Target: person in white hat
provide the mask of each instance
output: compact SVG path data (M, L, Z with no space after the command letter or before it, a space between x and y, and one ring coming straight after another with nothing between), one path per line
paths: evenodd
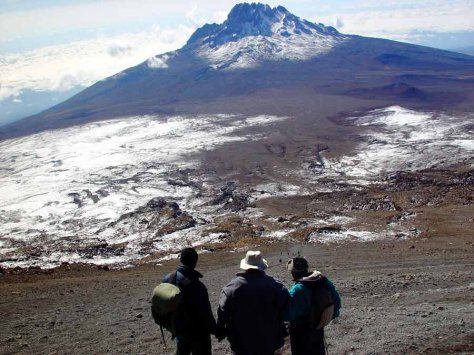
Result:
M238 273L234 279L226 286L222 290L219 301L219 305L217 313L217 324L220 329L224 329L231 346L232 351L234 355L271 355L284 345L285 328L284 327L283 316L289 297L288 291L281 282L267 275L264 271L268 266L260 251L248 251L245 258L241 260L240 267L243 271Z

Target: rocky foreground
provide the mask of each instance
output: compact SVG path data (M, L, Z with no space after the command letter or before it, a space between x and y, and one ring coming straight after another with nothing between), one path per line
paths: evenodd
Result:
M271 266L267 272L291 284L290 278L285 268L286 258L299 252L309 258L311 265L327 274L337 286L343 299L343 311L340 318L327 328L327 340L330 354L403 354L407 353L438 354L456 353L469 354L474 352L474 239L473 235L455 233L451 236L426 236L407 240L368 242L347 242L339 244L291 244L275 243L258 246L263 250ZM0 311L2 318L0 325L0 354L82 354L86 353L173 354L173 342L167 338L168 349L162 344L158 327L154 324L149 311L150 293L163 274L171 270L177 262L173 260L160 265L120 270L70 264L54 270L5 271L0 272ZM257 247L249 245L233 253L225 250L201 255L199 269L205 274L204 281L208 287L211 301L215 309L220 290L238 269L238 262L243 257L245 249ZM227 340L220 343L213 340L214 354L230 354ZM290 354L286 347L281 353Z

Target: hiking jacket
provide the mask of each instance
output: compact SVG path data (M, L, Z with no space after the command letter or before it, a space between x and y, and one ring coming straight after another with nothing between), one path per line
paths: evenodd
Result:
M230 283L221 290L217 315L217 321L218 327L225 327L232 350L238 354L254 355L269 354L283 346L285 333L283 315L289 296L288 291L282 283L267 275L262 271L251 270L239 273Z
M319 271L315 271L308 276L296 281L289 291L290 297L285 313L285 320L289 321L293 324L301 324L305 323L310 312L311 308L311 291L309 287L299 282L299 281L312 282L316 282L322 275ZM331 281L326 278L325 281L325 286L331 294L334 302L334 312L333 319L339 316L341 307L341 299L335 287Z
M216 328L216 323L209 300L207 289L200 279L204 276L197 271L181 265L176 271L176 280L175 284L182 290L183 297L175 316L175 330L178 337L190 338L199 337L203 335L215 334ZM171 282L173 278L171 273L163 277L163 282Z

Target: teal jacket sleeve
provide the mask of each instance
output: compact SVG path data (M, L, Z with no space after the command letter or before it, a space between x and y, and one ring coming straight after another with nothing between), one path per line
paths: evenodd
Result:
M334 314L333 319L339 317L340 313L341 305L341 299L334 285L330 280L326 278L326 286L329 291L331 294L334 301Z
M289 321L294 321L302 318L309 313L310 309L311 301L311 297L310 290L302 284L296 283L291 288L289 291L290 296L284 316L284 320Z

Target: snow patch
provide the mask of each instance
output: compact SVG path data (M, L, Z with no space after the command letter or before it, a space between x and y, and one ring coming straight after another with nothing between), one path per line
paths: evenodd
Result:
M177 201L181 209L189 212L195 217L207 217L207 213L212 213L211 209L203 207L205 200L197 195L198 191L192 185L184 186L170 184L169 179L174 173L198 166L200 162L191 157L200 152L210 150L229 142L246 141L257 138L241 134L243 128L266 125L289 118L270 116L247 117L228 115L191 117L163 117L153 116L124 118L40 133L29 136L0 142L0 221L3 235L9 238L8 251L26 241L30 247L39 247L46 255L36 259L38 265L58 264L63 261L78 261L82 256L58 251L66 250L72 236L80 236L81 243L128 243L123 255L118 257L105 255L82 261L97 263L102 259L124 261L142 257L138 243L147 239L152 231L136 233L119 233L110 224L124 214L133 211L155 197L162 197L169 201ZM172 250L187 244L192 245L215 241L216 237L201 238L198 228L174 233L163 237L162 241L154 244L156 250ZM0 251L8 246L0 244Z
M364 141L358 145L353 155L344 156L336 159L324 159L324 166L316 170L324 176L343 176L349 179L356 179L360 182L367 181L372 181L382 174L403 170L413 171L425 169L434 166L447 166L471 157L474 149L474 140L465 127L472 119L472 115L454 116L438 113L412 111L398 106L395 106L373 111L362 117L350 117L346 120L358 126L365 126L370 130L363 136Z
M345 39L344 37L337 37L318 35L303 35L289 37L275 36L271 37L263 36L252 36L246 37L234 42L227 42L221 45L215 47L208 45L204 45L197 50L198 55L207 61L211 67L216 70L231 70L256 67L266 61L278 61L282 60L299 61L307 60L326 53L330 51L336 46L340 45Z
M326 232L322 233L314 232L309 235L308 240L310 242L317 242L328 243L346 241L371 241L390 237L388 232L380 233L376 233L367 231L345 230L344 231L334 232Z

